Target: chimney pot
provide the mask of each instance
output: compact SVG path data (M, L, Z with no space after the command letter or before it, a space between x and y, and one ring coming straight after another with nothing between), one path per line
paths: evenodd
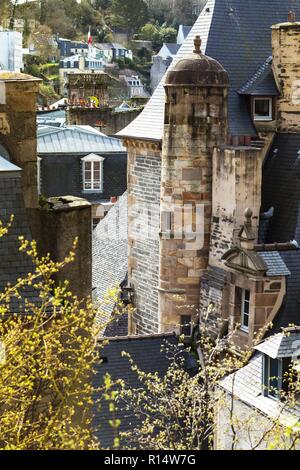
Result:
M294 23L296 21L295 12L291 10L290 12L289 10L288 17L288 22Z

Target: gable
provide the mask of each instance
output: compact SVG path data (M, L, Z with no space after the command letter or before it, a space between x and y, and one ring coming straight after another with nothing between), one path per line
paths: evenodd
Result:
M252 251L244 250L240 248L236 247L228 251L222 258L225 262L226 266L239 271L256 275L265 275L267 271L267 266L263 259L259 255L258 253Z

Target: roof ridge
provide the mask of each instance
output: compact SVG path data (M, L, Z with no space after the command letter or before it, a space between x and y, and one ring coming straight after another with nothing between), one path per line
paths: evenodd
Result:
M124 340L130 341L148 339L155 339L162 338L175 337L179 336L174 332L172 333L162 333L146 335L140 335L136 336L132 335L125 336L105 337L103 337L99 338L98 342L102 342L107 340L111 342L114 341L126 341Z
M266 74L270 72L269 71L268 67L272 62L273 59L271 54L258 68L254 74L246 81L238 91L238 93L244 93L247 88L258 80L262 81L265 77Z

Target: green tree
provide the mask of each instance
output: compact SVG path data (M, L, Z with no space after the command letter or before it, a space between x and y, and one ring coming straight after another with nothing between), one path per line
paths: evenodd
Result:
M169 27L162 27L160 30L160 39L162 43L172 43L176 42L177 35L177 31L175 28Z
M139 32L135 37L139 39L151 41L152 42L152 46L154 50L158 50L162 45L164 43L176 42L177 30L171 27L164 26L160 27L157 23L153 24L151 23L147 23L141 28Z
M130 37L143 25L147 22L148 18L148 8L144 0L112 0L112 13L115 18L115 24L125 29Z

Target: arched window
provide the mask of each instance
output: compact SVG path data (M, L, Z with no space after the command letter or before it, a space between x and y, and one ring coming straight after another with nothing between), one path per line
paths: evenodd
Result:
M90 154L83 158L82 157L83 180L83 191L90 192L103 192L103 166L104 158L95 154Z

